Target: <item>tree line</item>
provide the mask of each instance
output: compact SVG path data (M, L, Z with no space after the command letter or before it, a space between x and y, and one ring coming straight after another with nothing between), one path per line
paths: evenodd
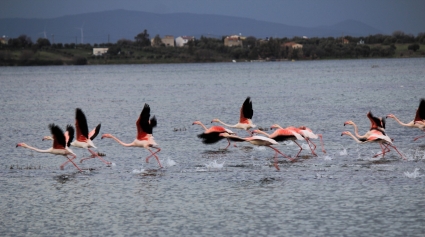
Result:
M108 52L107 56L113 57L119 55L124 54L130 57L138 52L150 53L150 58L171 58L175 57L180 58L191 59L191 61L217 61L230 59L249 60L313 59L336 58L359 58L382 57L394 57L397 44L408 44L408 49L414 52L420 49L420 45L425 43L425 33L420 33L416 36L399 31L395 31L392 35L385 35L379 34L362 37L357 37L347 36L341 37L307 38L303 37L258 39L252 36L241 38L242 42L242 46L238 47L228 47L224 45L225 35L221 38L213 38L202 36L198 39L189 42L185 47L181 48L166 47L161 43L161 39L159 35L155 36L152 42L147 29L136 35L133 40L127 39L121 39L114 43L91 44L59 43L51 43L47 38L39 38L34 44L30 38L24 34L16 38L9 38L8 43L0 46L0 60L4 60L4 56L1 52L5 50L19 50L26 49L35 52L41 49L74 49L76 48L90 50L95 47L104 47L108 48ZM293 48L289 46L283 46L287 42L294 42L302 45L302 48ZM151 56L155 54L160 56Z

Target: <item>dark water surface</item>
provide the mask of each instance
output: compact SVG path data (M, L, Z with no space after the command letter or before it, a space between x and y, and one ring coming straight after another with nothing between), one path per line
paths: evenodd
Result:
M0 230L2 236L302 236L425 236L425 138L414 142L413 138L425 133L419 130L402 127L391 119L387 119L387 133L394 139L394 143L408 160L403 160L393 150L382 159L371 157L381 150L378 144L358 144L348 137L339 135L345 130L353 131L352 127L342 126L347 119L357 123L362 134L368 130L370 124L365 114L370 110L379 117L392 112L404 122L410 122L414 117L420 98L425 97L425 59L384 59L380 60L355 60L265 63L241 63L41 67L0 67L0 212ZM56 123L62 127L74 121L75 107L85 111L90 129L102 122L101 134L110 132L125 142L132 142L136 134L135 123L145 102L159 121L154 131L155 139L162 149L159 156L165 168L159 170L155 158L145 163L148 152L144 149L123 147L111 139L95 138L96 150L106 154L106 159L114 163L110 168L93 158L81 164L81 168L92 170L80 173L71 165L59 169L65 158L14 147L19 141L43 149L50 148L51 142L41 142L42 137L49 134L48 123ZM208 126L214 117L231 124L238 122L240 105L247 96L251 96L254 108L253 122L264 129L275 123L285 126L305 125L323 135L327 154L322 153L317 140L319 157L313 157L306 148L297 162L291 163L279 157L280 172L271 165L274 153L271 149L242 144L222 151L227 144L223 141L209 146L202 144L196 136L203 131L201 127L191 125L193 121L200 120ZM295 144L275 146L292 157L298 152ZM79 159L88 156L87 151L73 147ZM224 168L206 167L224 162ZM234 130L243 137L248 133Z

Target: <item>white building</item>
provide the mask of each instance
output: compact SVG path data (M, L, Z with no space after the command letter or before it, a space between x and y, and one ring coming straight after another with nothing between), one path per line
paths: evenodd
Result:
M176 45L176 47L182 47L190 41L193 41L194 39L194 37L192 36L180 36L175 39Z
M93 55L98 56L100 56L106 53L107 53L108 49L109 48L93 48Z

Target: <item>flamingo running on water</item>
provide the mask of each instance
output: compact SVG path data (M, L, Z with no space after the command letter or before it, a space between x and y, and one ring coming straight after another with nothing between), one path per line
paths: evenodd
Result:
M240 110L240 118L238 123L234 125L227 124L216 118L211 121L211 123L216 122L223 124L223 125L228 127L246 130L248 132L249 132L251 136L253 134L248 130L257 126L252 123L253 112L252 103L250 97L247 97L242 106Z
M413 128L417 128L425 132L425 99L422 98L418 107L414 120L408 123L404 123L399 120L395 115L391 114L390 114L385 117L390 118L391 118L397 121L400 125ZM415 138L414 137L414 141L418 140L420 138L425 137L425 135L423 135Z
M272 124L271 129L276 128L278 129L271 134L269 134L260 130L254 130L253 133L256 134L262 134L278 142L284 141L291 140L296 144L298 145L300 149L295 157L296 159L302 150L302 146L295 140L304 140L304 137L300 134L298 133L296 128L294 127L281 128L277 127L273 125Z
M136 120L137 134L136 139L131 143L125 143L120 140L114 136L110 134L103 134L101 138L111 138L120 144L126 147L142 147L148 150L152 154L145 158L147 163L150 157L154 156L159 164L160 168L163 168L158 157L156 154L161 150L158 145L154 140L153 134L153 128L157 125L157 121L154 115L150 120L150 108L148 104L145 104L143 109L137 121ZM150 148L155 148L156 150L154 153Z
M213 144L225 138L223 136L219 136L220 133L225 133L234 134L232 131L221 126L213 126L208 129L202 122L198 121L194 121L192 125L196 125L195 124L199 125L205 129L204 133L199 134L198 137L201 138L203 143L206 144ZM227 139L228 141L228 145L223 149L227 149L230 145L231 144L229 139Z
M248 142L254 145L259 146L265 146L270 148L274 150L275 152L274 161L274 165L277 170L281 170L278 166L277 159L278 153L282 155L284 157L291 161L294 161L294 159L287 156L274 147L271 146L280 144L278 143L274 140L270 138L262 136L253 136L245 138L240 137L226 133L220 133L219 136L222 136L236 142Z
M390 151L388 147L392 147L403 159L406 159L398 150L393 144L391 138L383 134L382 132L378 131L373 131L370 135L369 137L360 139L356 137L351 133L347 131L343 131L345 132L342 132L341 136L346 135L350 136L358 143L364 144L365 143L370 143L375 142L379 143L382 151L382 153L374 155L374 157L376 157L382 154L382 157L384 157L386 153Z
M320 138L320 140L322 148L322 152L325 153L326 153L325 149L324 148L323 138L322 134L316 134L309 128L305 126L301 126L297 128L292 126L287 128L295 129L295 131L301 135L307 142L313 155L317 156L317 154L315 152L316 146L317 148L316 144L311 141L311 139L316 139ZM276 128L282 128L280 125L276 124L275 124L271 126L271 129ZM314 148L311 147L312 144Z
M73 161L76 157L75 153L68 147L73 139L74 133L74 128L70 125L67 126L67 132L63 133L62 129L58 126L54 124L50 124L49 126L53 139L53 146L46 150L42 150L28 145L24 143L18 143L15 147L21 147L26 148L42 153L48 153L56 155L61 155L67 158L69 160L60 166L60 169L63 170L66 163L70 162L80 171L82 171Z
M87 149L91 154L91 156L86 158L82 158L80 161L81 164L85 160L95 158L99 158L103 162L108 165L112 163L106 161L97 153L93 152L90 148L96 148L93 141L99 133L102 124L98 124L94 129L89 132L88 129L87 120L85 115L81 109L77 107L75 117L76 135L76 139L70 145L75 147ZM52 140L52 137L48 136L44 136L43 140Z

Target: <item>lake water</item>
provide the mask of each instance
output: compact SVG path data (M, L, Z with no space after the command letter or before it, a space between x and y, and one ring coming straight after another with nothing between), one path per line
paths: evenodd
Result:
M413 120L420 98L425 97L425 59L416 59L389 59L253 63L225 63L203 64L18 67L0 67L0 212L0 230L2 236L303 236L425 236L425 137L414 142L413 138L425 133L419 130L402 127L391 119L387 120L387 133L408 160L403 160L393 150L382 159L371 157L381 150L378 144L358 144L340 132L354 128L342 126L346 120L357 122L361 135L371 126L365 114L370 110L378 117L393 113L404 122ZM51 142L42 141L42 136L49 135L48 124L55 123L64 128L66 124L74 123L75 107L85 111L90 129L101 123L101 133L111 133L125 142L132 142L136 134L135 124L145 102L159 121L154 131L155 139L162 149L158 154L165 167L160 170L154 158L145 163L146 149L123 147L111 139L95 138L96 150L106 154L105 159L114 163L110 168L95 158L78 165L87 171L80 173L71 164L59 169L65 158L14 147L19 141L43 149L51 148ZM231 124L238 122L240 106L248 95L252 98L254 110L253 123L266 129L275 122L283 126L308 126L315 132L323 135L326 154L321 153L320 144L316 139L318 157L313 157L308 149L303 150L298 160L292 163L279 156L280 172L273 167L273 150L242 143L223 151L226 141L210 145L203 145L196 136L204 130L191 122L199 119L209 127L214 117ZM275 146L284 153L293 156L298 152L295 144ZM88 151L73 148L79 159L88 156ZM247 136L246 132L233 130L241 136ZM223 168L210 167L224 163Z

